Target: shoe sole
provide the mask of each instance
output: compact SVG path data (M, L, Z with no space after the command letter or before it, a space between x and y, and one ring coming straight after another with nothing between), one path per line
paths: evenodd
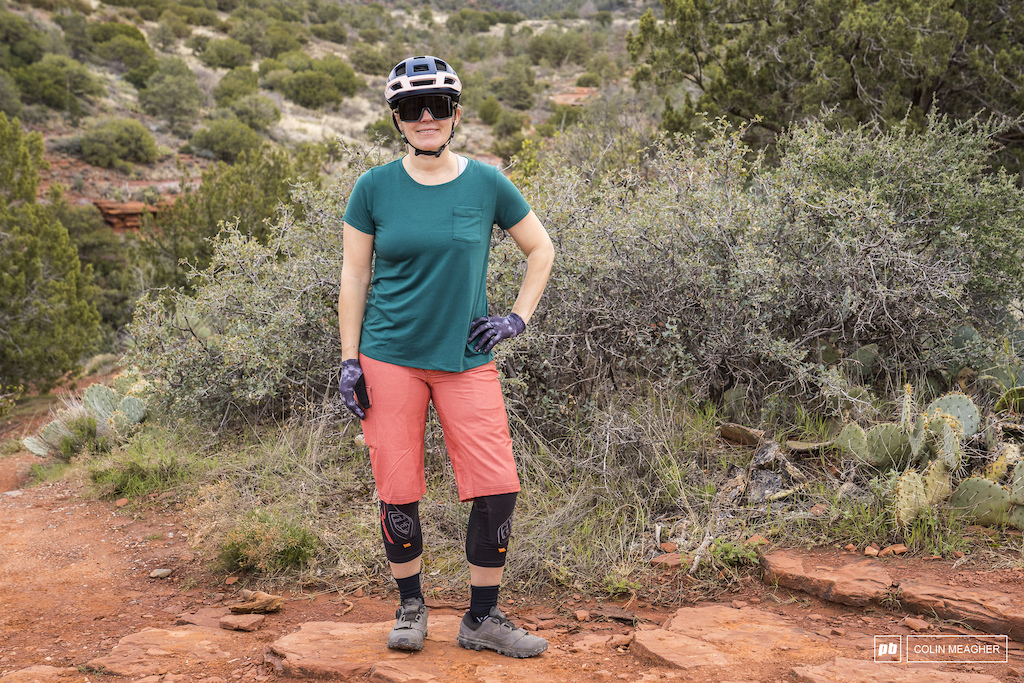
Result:
M508 657L517 658L527 658L535 656L543 652L547 649L547 642L540 648L533 651L526 651L502 648L482 641L475 641L460 635L457 639L458 644L463 648L478 651L486 649L491 650Z

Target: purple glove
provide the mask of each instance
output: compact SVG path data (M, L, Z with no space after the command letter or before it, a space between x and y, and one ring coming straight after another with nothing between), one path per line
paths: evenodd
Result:
M512 313L505 317L501 316L479 317L472 322L468 342L472 343L474 339L479 338L474 349L479 352L488 353L500 341L514 337L525 330L526 325L519 315Z
M370 403L366 389L364 376L358 359L350 359L342 362L339 386L345 406L357 417L361 420L365 418L365 413L364 409L370 407Z

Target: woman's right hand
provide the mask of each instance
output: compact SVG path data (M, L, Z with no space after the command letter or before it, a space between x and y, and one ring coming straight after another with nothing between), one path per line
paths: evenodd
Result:
M350 359L342 362L339 386L345 406L357 417L361 420L365 418L365 408L369 408L369 401L365 386L365 381L359 359Z

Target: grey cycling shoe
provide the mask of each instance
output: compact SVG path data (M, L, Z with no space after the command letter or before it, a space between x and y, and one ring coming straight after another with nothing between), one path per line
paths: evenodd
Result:
M396 624L388 635L387 647L391 649L414 651L422 650L427 631L428 610L422 599L416 598L405 599L396 612Z
M468 613L463 617L458 636L458 642L463 648L475 650L490 649L508 657L523 658L535 656L547 649L547 641L541 637L527 633L524 629L515 627L497 607L492 607L488 616L482 623L477 624Z

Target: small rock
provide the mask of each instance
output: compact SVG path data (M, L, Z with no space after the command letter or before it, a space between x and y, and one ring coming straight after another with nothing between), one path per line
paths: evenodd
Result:
M731 606L735 609L741 609L749 604L747 602L740 600L733 600Z
M122 498L115 501L115 506L118 507L122 507L126 506L129 502L127 498Z
M655 557L650 561L651 565L663 567L679 567L682 563L681 553L675 552L673 553L666 553Z
M851 543L843 548L849 552L851 552L855 553L859 551L858 550L857 546Z
M889 547L884 548L878 552L878 557L886 557L894 555L890 545Z
M864 551L864 555L870 557L877 557L879 554L879 550L869 545Z
M259 614L235 614L222 617L219 621L221 629L249 632L255 631L262 626L266 619L265 615Z
M585 622L590 621L591 617L589 611L585 610L577 610L573 613L578 622Z
M742 543L746 546L758 546L768 544L769 540L759 534L755 534Z
M893 553L897 555L901 555L909 552L909 548L903 544L895 544L889 547L893 552Z
M907 627L916 632L921 632L930 630L931 626L927 621L912 617L906 617L903 622Z
M225 585L233 585L238 582L239 578L240 577L234 576L229 576L224 581Z
M361 598L364 597L364 593L363 588L359 587L360 588L356 588L351 594L351 597L357 598Z
M818 503L810 509L811 514L816 516L820 516L824 514L828 511L828 506L823 503Z
M155 569L149 574L150 578L160 579L169 577L174 571L170 569L163 568L159 569Z
M615 649L623 647L628 647L633 641L634 633L631 633L623 635L613 635L608 642L608 646Z
M670 553L678 551L678 544L671 542L662 542L659 547L664 553Z
M965 554L961 551L953 551L952 556L958 559L964 558Z

